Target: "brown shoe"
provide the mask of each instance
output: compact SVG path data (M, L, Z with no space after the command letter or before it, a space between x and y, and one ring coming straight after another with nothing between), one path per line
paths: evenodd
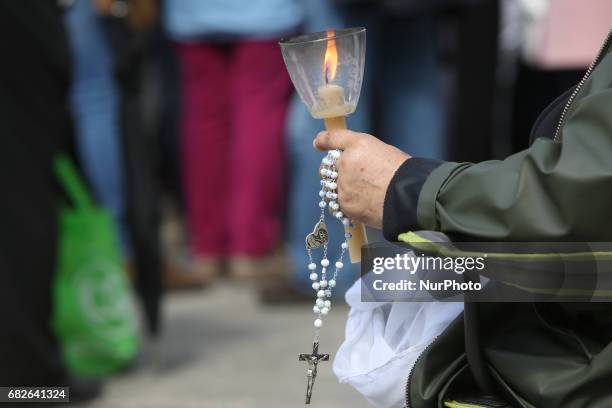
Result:
M210 284L217 280L221 275L223 268L223 262L218 258L194 258L192 264L191 269L194 274L199 277L200 280L206 284Z
M276 250L274 253L260 257L244 256L236 256L230 259L229 264L229 273L231 277L237 280L242 281L268 280L281 278L287 275L290 267L290 263L285 253Z
M167 289L174 290L197 289L210 285L220 275L221 269L221 262L215 260L195 259L189 267L185 267L176 262L170 261L165 263L163 273L164 284Z
M312 291L304 292L299 290L287 279L267 283L262 286L259 291L259 297L262 304L269 305L277 305L301 303L314 302L315 298Z

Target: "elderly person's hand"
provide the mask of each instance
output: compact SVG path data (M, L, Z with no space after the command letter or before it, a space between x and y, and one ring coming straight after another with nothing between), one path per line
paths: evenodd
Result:
M396 148L387 144L368 134L353 132L349 130L320 131L313 143L316 149L324 151L336 149L344 150L337 163L338 173L338 201L343 212L350 218L376 228L382 228L383 206L387 188L396 170L411 156Z

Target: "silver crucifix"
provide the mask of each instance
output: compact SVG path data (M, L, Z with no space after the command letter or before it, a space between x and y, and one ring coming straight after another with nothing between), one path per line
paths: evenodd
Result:
M320 361L329 361L329 354L318 354L318 350L319 344L317 340L313 344L313 350L311 354L299 354L299 361L305 361L308 363L307 378L307 384L306 399L305 404L310 404L313 389L317 373L317 366Z

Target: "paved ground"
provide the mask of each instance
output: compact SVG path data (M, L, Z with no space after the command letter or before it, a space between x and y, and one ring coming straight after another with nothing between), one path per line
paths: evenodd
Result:
M88 407L102 408L281 408L302 406L305 389L305 363L297 362L297 353L310 351L312 336L312 313L308 304L285 307L262 307L256 300L254 293L246 287L238 287L225 284L207 291L169 295L165 302L166 320L165 333L156 344L147 345L140 369L111 380L106 388L104 397ZM351 387L338 383L332 372L330 363L321 363L312 404L313 408L351 407L364 408L370 406ZM342 340L347 309L341 305L332 310L322 333L320 352L334 352Z

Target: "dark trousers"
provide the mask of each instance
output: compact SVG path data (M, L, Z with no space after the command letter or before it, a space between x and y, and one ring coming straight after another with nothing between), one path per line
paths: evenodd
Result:
M51 287L56 260L57 230L56 202L57 193L52 170L52 159L71 132L66 98L69 81L68 51L59 10L55 1L23 0L18 1L2 0L0 4L0 102L0 349L0 386L27 385L51 385L59 383L63 377L58 348L49 326L51 310Z
M477 162L492 159L493 123L495 100L495 78L498 48L497 43L499 24L499 2L495 0L478 2L451 10L444 15L443 22L446 47L445 53L449 69L449 94L447 95L448 113L447 121L449 152L447 159L454 161L466 161Z

